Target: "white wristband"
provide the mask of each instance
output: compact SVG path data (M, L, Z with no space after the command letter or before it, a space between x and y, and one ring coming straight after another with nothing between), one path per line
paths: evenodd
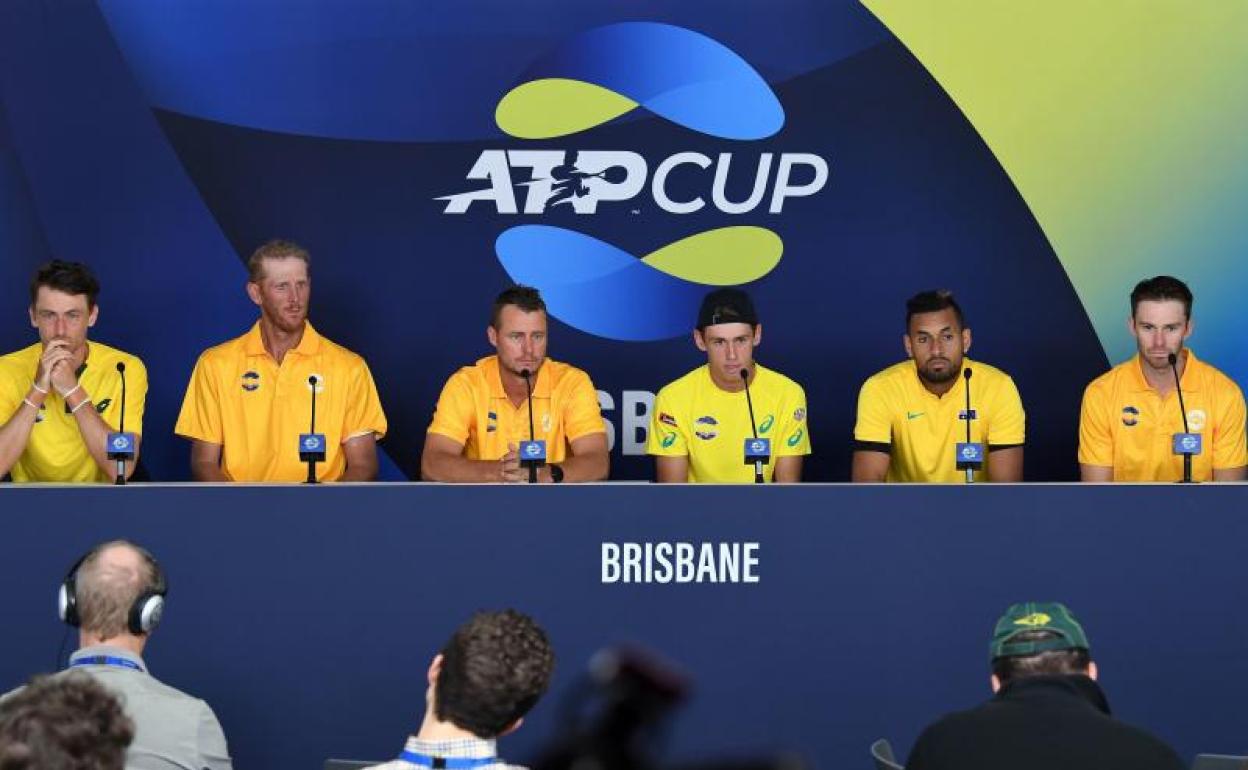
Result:
M91 402L89 398L84 398L77 406L73 407L70 411L71 415L75 414L86 405L90 404Z
M40 409L40 406L36 404L27 398L23 397L23 403L33 408L37 413Z
M36 382L32 381L32 387L42 395L47 395L49 391L41 387Z
M68 399L72 394L76 392L81 388L81 384L75 384L74 388L67 392L63 394L61 394L63 399Z

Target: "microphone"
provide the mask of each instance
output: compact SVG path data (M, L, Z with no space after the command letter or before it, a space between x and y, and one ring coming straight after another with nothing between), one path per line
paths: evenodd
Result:
M121 399L118 431L109 433L106 438L107 457L116 462L116 472L115 485L126 485L125 466L127 460L134 459L135 439L134 435L125 431L125 421L126 397L127 391L124 362L118 361L115 366L121 381Z
M1183 424L1183 433L1173 435L1173 454L1181 454L1183 458L1183 477L1181 483L1193 483L1192 474L1192 455L1201 453L1201 435L1190 433L1177 366L1178 356L1174 353L1169 353L1168 362L1174 374L1175 382Z
M955 453L956 469L965 471L965 481L969 484L974 483L974 472L982 468L984 457L984 445L979 442L972 442L972 430L971 421L976 419L976 414L971 405L970 381L974 370L970 367L965 366L963 370L963 378L965 382L965 408L960 418L966 420L966 441L957 443L955 447Z
M520 464L529 470L529 484L537 483L537 469L546 463L546 446L544 440L540 441L535 439L535 427L533 409L533 395L530 369L521 369L520 374L526 385L530 434L530 440L520 443Z
M317 387L320 381L316 375L310 375L308 378L311 394L310 429L308 433L299 435L299 452L300 460L308 464L308 475L305 483L312 484L318 484L315 467L317 462L324 462L326 458L326 440L324 434L316 433L316 409Z
M759 484L765 483L764 472L764 466L770 461L770 438L759 439L749 386L750 371L745 367L738 371L743 381L752 432L752 438L746 438L744 445L744 464L754 466L754 483Z

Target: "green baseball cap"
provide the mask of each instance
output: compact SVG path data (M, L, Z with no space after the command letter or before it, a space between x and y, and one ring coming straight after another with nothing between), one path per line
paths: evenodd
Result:
M1067 607L1060 603L1052 602L1028 602L1011 605L997 622L990 643L990 660L1003 657L1030 656L1046 651L1076 649L1090 649L1087 637L1082 627ZM1033 631L1052 631L1056 636L1052 638L1033 641L1010 641L1020 634Z

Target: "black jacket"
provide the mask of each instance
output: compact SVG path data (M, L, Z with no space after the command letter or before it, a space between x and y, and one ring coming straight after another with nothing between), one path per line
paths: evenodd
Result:
M1009 682L987 703L969 710L948 715L924 730L915 744L906 765L907 770L1183 770L1185 766L1171 747L1145 732L1112 718L1104 693L1093 680L1083 675L1026 677Z

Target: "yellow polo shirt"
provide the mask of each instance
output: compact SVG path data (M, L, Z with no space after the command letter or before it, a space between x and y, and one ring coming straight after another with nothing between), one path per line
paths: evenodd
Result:
M709 366L703 365L662 388L654 401L647 441L647 454L659 456L689 456L687 482L749 483L754 481L754 465L744 465L744 440L754 436L745 391L731 392L720 389L711 378ZM763 467L766 482L772 481L776 457L810 455L811 447L804 390L795 381L756 363L754 381L749 385L759 437L771 439L772 460Z
M460 369L448 379L441 392L428 432L445 436L463 445L465 457L476 460L498 460L508 452L508 443L517 444L530 439L528 399L514 407L502 385L497 355L491 355ZM605 433L605 424L598 404L596 391L588 375L583 371L567 364L548 359L542 364L533 383L534 439L547 441L547 463L560 464L566 457L571 442L593 433Z
M913 360L907 360L885 369L868 378L860 390L854 435L857 450L888 452L891 458L886 480L890 482L964 482L965 472L956 469L955 444L966 441L966 422L960 418L966 405L966 382L960 371L955 386L942 396L934 395L923 386ZM971 441L987 445L985 467L975 474L976 481L986 479L992 450L1023 445L1025 436L1025 415L1019 394L1013 380L1002 371L989 365L964 359L963 366L973 369L971 384L971 406L977 417L971 421Z
M1114 481L1176 481L1182 479L1183 457L1172 453L1172 435L1184 431L1178 396L1174 389L1163 399L1145 380L1138 355L1094 380L1085 390L1081 409L1079 463L1113 468ZM1192 457L1193 480L1212 480L1214 469L1236 468L1248 464L1248 448L1245 443L1245 400L1237 383L1215 368L1198 360L1189 348L1180 384L1191 433L1202 434L1202 453Z
M15 482L107 482L108 477L92 458L79 431L76 417L67 413L64 400L51 388L33 427L25 449L10 471ZM148 387L146 368L137 357L98 342L88 342L88 353L84 368L78 378L81 387L92 401L92 407L113 430L117 430L120 417L121 380L115 364L124 362L127 388L126 430L142 435L145 395ZM0 357L0 422L10 419L29 392L43 352L42 342Z
M299 460L298 435L309 432L312 390L308 377L317 375L316 430L326 436L326 461L317 465L317 480L338 480L346 470L346 458L341 446L349 439L370 433L381 439L388 427L371 374L362 357L320 336L308 322L300 342L279 364L265 351L258 321L246 334L203 352L195 366L174 431L177 435L223 446L221 468L230 480L300 482L307 478L307 465Z

